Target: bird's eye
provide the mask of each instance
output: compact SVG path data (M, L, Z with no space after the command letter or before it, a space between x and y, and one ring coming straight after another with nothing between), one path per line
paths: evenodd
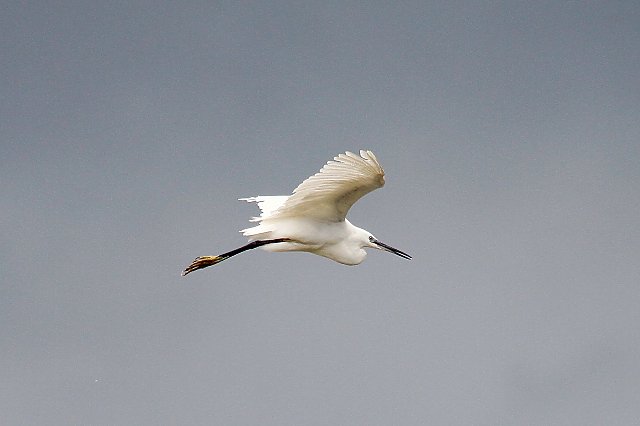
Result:
M373 236L369 236L369 241L372 242L374 241L374 237Z

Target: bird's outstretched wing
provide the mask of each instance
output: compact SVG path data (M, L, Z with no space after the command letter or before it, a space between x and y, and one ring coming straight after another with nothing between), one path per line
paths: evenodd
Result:
M270 218L296 216L306 216L321 220L337 222L344 220L348 211L355 202L368 193L384 185L384 171L371 151L360 150L360 156L350 152L338 155L333 161L329 161L319 172L303 181L293 192L291 196L278 209L271 213Z

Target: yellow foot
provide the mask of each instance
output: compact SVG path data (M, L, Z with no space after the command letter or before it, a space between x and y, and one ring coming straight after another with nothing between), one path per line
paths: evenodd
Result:
M193 271L214 265L226 259L228 257L220 256L202 256L197 258L182 272L182 276L185 276Z

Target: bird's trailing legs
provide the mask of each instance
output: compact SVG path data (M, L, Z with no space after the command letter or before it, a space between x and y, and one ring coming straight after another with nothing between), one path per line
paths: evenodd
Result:
M264 240L259 240L253 241L241 247L217 256L202 256L198 257L182 272L182 276L185 276L193 271L217 264L229 258L245 251L259 247L268 244L286 242L291 240L287 238L276 238L278 239Z

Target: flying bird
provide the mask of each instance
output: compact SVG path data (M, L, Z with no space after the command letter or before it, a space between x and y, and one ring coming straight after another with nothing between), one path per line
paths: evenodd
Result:
M411 256L380 241L367 231L351 224L346 218L348 211L355 202L368 193L384 185L384 171L372 151L361 150L359 156L348 151L335 157L333 161L329 161L319 172L303 181L289 196L259 196L239 199L244 201L257 203L261 211L260 216L252 218L250 222L259 222L258 225L239 231L249 238L249 243L234 250L215 256L202 256L197 258L181 273L184 276L196 270L217 264L231 257L248 250L260 247L266 251L277 252L302 251L320 255L346 265L358 265L366 258L365 248L374 248L389 252L410 260Z

